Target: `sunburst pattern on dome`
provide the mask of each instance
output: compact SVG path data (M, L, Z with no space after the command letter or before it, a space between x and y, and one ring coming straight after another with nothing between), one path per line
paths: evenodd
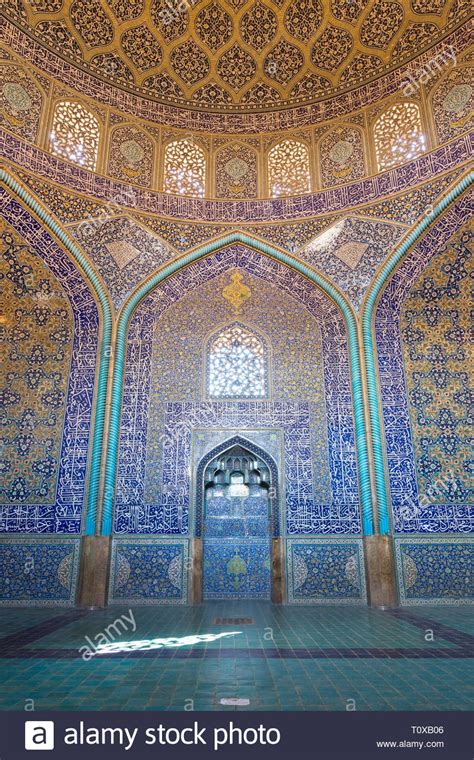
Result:
M5 8L5 13L17 24L65 58L122 88L141 93L159 101L208 110L264 110L311 102L362 84L407 61L440 39L468 13L468 5L456 0L299 0L121 0L18 0Z

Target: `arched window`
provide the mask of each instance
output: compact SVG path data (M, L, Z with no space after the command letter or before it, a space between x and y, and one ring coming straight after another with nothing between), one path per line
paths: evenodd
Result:
M206 159L204 151L190 140L184 139L171 142L165 147L164 164L164 192L194 196L204 196L205 192L206 170Z
M291 140L284 140L273 147L268 153L268 171L270 195L274 197L285 195L292 195L309 192L310 186L309 154L307 146L303 143Z
M206 358L206 389L208 397L213 398L229 399L233 398L248 399L266 398L268 394L268 348L263 338L245 325L235 322L212 336L207 343Z
M84 107L80 103L72 101L59 101L56 106L54 113L52 130L50 136L50 149L54 153L89 169L95 170L97 159L100 135L100 128L98 120Z
M381 171L400 164L417 157L426 150L426 141L422 129L420 110L416 103L405 102L395 104L383 112L374 124L373 131L378 169Z

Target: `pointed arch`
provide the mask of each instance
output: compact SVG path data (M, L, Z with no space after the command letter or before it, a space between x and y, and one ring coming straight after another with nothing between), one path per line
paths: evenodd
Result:
M84 534L91 535L99 532L98 514L99 488L105 415L105 405L109 364L111 355L112 311L108 294L102 279L78 246L63 229L59 223L13 174L5 169L0 169L0 179L6 187L9 195L13 198L44 226L53 239L59 241L61 248L65 249L74 266L80 271L82 277L92 293L98 307L100 331L98 337L99 347L97 355L94 413L88 483L86 516Z
M204 495L203 491L204 485L203 479L206 466L216 457L239 445L249 450L264 461L267 465L271 474L272 484L276 491L272 499L272 530L274 536L279 536L281 531L283 517L276 508L280 503L280 488L278 466L273 457L266 451L254 443L248 438L242 435L233 435L213 448L202 457L198 465L196 477L195 492L195 510L193 524L195 537L201 537L204 516L202 507Z
M375 312L377 304L390 279L398 266L412 249L414 245L436 222L445 212L474 182L474 172L470 171L446 193L421 221L417 222L380 268L365 296L361 311L362 331L362 361L367 383L368 409L369 418L368 443L374 464L376 499L378 515L377 519L379 532L384 535L390 534L390 521L388 495L388 486L385 473L385 464L379 396L379 386L376 367L376 350L374 328Z
M205 244L164 266L139 286L123 305L118 316L113 385L111 394L109 436L105 480L105 487L102 534L110 535L112 530L113 510L113 500L116 478L125 358L128 330L132 315L141 302L155 287L185 267L235 243L240 243L278 262L302 275L323 291L338 308L344 320L347 334L357 457L362 518L364 534L373 534L372 498L365 431L364 408L361 368L359 354L357 320L352 306L337 288L322 275L289 254L243 232L236 231Z

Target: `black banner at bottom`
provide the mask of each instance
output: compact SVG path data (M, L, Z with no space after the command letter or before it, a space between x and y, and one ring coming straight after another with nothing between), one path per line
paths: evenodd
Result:
M436 760L473 760L472 716L468 713L442 712L340 712L336 713L312 712L252 712L56 712L52 713L2 712L0 716L0 760L17 760L31 758L30 751L49 751L48 758L60 760L126 758L149 760L153 758L225 759L270 757L274 760L298 758L329 760L382 760L386 758L432 758Z

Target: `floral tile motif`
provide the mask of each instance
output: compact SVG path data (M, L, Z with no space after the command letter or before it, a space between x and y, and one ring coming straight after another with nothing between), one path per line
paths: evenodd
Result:
M309 263L315 268L328 274L344 292L355 306L360 306L364 294L378 266L389 254L406 231L405 226L353 217L349 217L338 221L318 236L300 252L299 256Z
M245 540L227 537L224 542L222 538L204 539L203 554L203 594L205 599L262 598L270 600L270 540L249 539Z
M114 541L112 551L109 603L168 604L186 604L188 595L188 554L189 548L187 539L178 539L170 541L144 540L135 539L128 541Z
M474 556L474 541L465 537L453 538L438 538L431 540L424 538L400 538L395 541L397 568L401 604L465 604L473 602L473 581L472 572Z
M356 539L326 539L292 538L287 540L288 590L288 601L295 604L362 603L366 602L366 594L362 542Z
M377 309L375 324L387 459L394 527L396 533L466 533L473 529L472 500L468 491L469 464L464 441L467 415L469 365L465 354L466 300L462 294L468 282L465 269L471 237L469 229L463 226L470 213L470 199L465 195L430 230L396 272L383 293ZM424 355L418 350L429 333L430 343ZM447 398L452 398L455 412L445 409Z
M46 265L42 274L28 284L20 267L13 270L14 292L10 303L14 312L20 304L21 298L29 290L38 297L32 312L40 322L58 320L47 343L31 354L32 359L24 375L30 386L46 381L53 384L44 393L52 407L49 411L46 401L36 397L34 388L24 392L21 403L22 412L17 415L19 428L16 444L26 454L35 432L46 447L51 446L50 455L34 457L35 476L55 480L55 493L36 493L33 478L21 486L21 478L25 479L25 470L17 475L17 487L13 496L4 500L1 510L1 531L11 533L41 533L76 534L81 532L86 474L94 391L99 323L96 303L86 282L62 248L58 246L45 228L5 191L0 195L0 211L6 222L14 226L21 238L20 246L9 236L5 252L13 263L25 245L28 252ZM65 310L57 296L58 284L72 311L74 326L62 315ZM16 345L20 364L23 351L21 338L30 327L19 324ZM64 421L57 430L52 423L64 403L65 409ZM68 370L63 366L62 354L73 342ZM45 429L51 431L56 430L49 443ZM34 499L27 497L28 490L35 494ZM49 358L46 362L46 348L49 344ZM55 356L56 367L49 365ZM42 379L41 371L51 377ZM64 388L61 378L66 374ZM52 453L59 450L57 457Z
M194 530L190 508L191 429L241 430L263 428L274 432L284 430L286 473L286 530L292 534L360 533L354 435L345 328L338 312L328 299L304 279L258 253L236 245L185 268L153 292L136 310L130 327L125 375L115 520L116 533L185 534ZM200 347L196 348L192 331L168 322L165 314L175 314L193 320L197 336L209 332L209 318L223 322L234 314L220 293L235 269L240 271L254 293L243 308L242 318L253 322L259 313L275 343L273 350L282 357L274 365L272 399L267 401L213 401L201 397L203 361ZM295 343L291 344L291 378L283 344L289 328L277 319L273 328L269 321L268 299L277 299L274 314L287 312L300 321L306 312L290 300L297 299L306 306L308 330L303 332L313 344L310 367ZM185 311L173 307L184 297ZM314 362L314 356L322 356L322 361Z
M79 559L80 539L71 539L8 538L2 537L0 541L0 576L2 580L0 587L0 604L43 606L63 604L74 604Z

